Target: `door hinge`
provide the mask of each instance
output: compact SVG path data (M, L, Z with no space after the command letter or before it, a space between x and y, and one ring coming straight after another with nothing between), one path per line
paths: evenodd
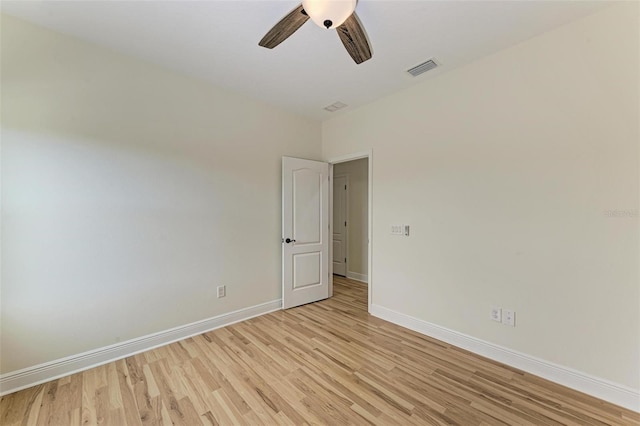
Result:
M346 190L347 189L347 185L345 185L344 189Z
M345 221L344 224L345 228L347 225L347 221Z
M347 259L346 257L344 260L345 264L347 260Z

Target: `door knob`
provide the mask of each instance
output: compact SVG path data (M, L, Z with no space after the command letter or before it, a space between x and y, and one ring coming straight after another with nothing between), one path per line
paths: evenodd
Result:
M288 238L286 238L285 241L287 243L296 242L296 240Z

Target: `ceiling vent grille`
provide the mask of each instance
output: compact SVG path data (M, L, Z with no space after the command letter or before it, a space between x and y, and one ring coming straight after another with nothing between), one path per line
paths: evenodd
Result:
M414 77L415 77L433 69L437 67L438 63L433 59L430 59L406 71L410 74Z
M338 110L346 107L347 105L343 103L338 101L326 107L324 107L325 110L330 112L334 112Z

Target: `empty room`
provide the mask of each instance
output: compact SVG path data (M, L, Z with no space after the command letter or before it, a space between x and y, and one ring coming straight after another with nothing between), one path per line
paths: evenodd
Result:
M247 1L1 1L0 8L0 425L640 425L640 1L265 0Z

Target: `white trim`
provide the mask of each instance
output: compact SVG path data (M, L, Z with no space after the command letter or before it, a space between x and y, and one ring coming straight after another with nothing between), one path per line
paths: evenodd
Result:
M372 305L369 311L372 315L404 327L502 363L598 398L640 413L640 391L632 388L603 379L519 352L451 330L392 310L378 305Z
M347 278L355 280L366 283L368 283L368 278L366 274L357 273L355 272L347 271Z
M238 310L207 319L141 337L41 364L5 374L0 377L0 395L4 395L101 365L187 338L271 312L280 310L283 302L279 299L272 301Z
M369 157L371 156L371 150L365 151L357 152L336 157L331 158L326 161L330 163L334 164L356 160Z
M329 186L329 222L329 254L328 258L329 274L329 298L333 297L334 280L333 261L333 228L334 230L333 211L334 207L333 204L333 200L334 164L328 161L329 167L329 173L330 177Z

